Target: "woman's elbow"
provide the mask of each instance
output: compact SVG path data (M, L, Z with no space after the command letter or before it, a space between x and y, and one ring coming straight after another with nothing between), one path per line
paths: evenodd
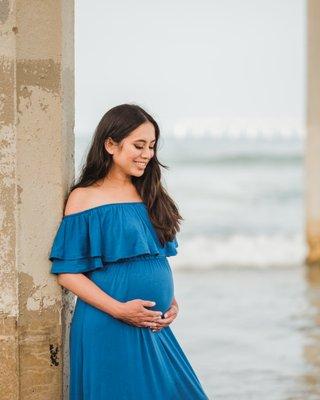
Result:
M67 274L63 273L59 273L57 276L57 283L62 286L64 286L65 280Z
M75 281L73 280L76 275L78 276L82 274L68 273L59 273L57 277L57 283L62 286L66 286L66 284L72 283Z

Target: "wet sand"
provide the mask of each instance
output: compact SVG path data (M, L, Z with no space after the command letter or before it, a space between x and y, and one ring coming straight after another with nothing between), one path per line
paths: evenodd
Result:
M175 269L172 264L175 283L175 294L180 307L180 314L171 326L201 381L210 399L221 400L320 400L320 269L303 267L259 269L215 269L210 271L196 270L187 271Z

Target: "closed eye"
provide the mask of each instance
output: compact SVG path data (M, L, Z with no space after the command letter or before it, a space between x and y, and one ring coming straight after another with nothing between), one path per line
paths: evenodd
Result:
M137 149L143 149L143 147L141 147L134 145ZM149 149L154 149L154 147L149 147Z

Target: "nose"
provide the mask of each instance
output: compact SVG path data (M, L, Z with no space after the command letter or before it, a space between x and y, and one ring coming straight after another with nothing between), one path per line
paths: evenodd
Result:
M154 150L150 149L143 149L141 154L142 158L146 159L146 161L150 159L152 154L152 151ZM150 151L150 155L149 153Z

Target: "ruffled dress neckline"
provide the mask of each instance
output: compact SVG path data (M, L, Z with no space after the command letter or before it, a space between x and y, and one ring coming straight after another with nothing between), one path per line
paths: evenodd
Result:
M144 202L120 202L118 203L107 203L74 213L63 216L54 239L49 258L52 262L51 273L70 273L87 272L105 267L107 263L120 262L141 256L146 257L167 257L176 255L178 244L176 237L162 245L149 216L148 209Z

